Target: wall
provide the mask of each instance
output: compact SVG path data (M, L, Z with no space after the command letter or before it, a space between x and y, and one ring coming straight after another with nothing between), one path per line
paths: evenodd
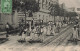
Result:
M5 14L1 13L1 19L0 24L0 28L4 29L5 28L5 24L8 22L10 24L12 24L12 15L10 14Z

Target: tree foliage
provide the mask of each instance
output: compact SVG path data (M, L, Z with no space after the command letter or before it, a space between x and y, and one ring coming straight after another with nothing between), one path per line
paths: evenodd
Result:
M67 13L68 17L74 17L78 16L76 12L69 12Z
M58 9L60 10L59 15L60 16L64 16L64 11L66 10L62 8Z
M55 16L59 16L60 9L59 4L51 4L50 9L50 15Z
M20 2L17 0L12 0L12 10L19 10L20 6Z
M24 10L24 11L28 10L27 11L29 10L33 12L35 12L39 11L39 3L35 1L37 0L22 0L23 3L21 4L20 2L22 1L18 0L13 0L13 10L17 10L20 11L20 9Z

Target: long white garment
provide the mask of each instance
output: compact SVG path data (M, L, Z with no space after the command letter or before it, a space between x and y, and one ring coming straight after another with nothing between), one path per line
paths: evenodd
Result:
M57 26L53 25L53 33L56 32L56 27Z
M34 39L34 32L35 34L34 30L34 28L31 32L31 36L30 34L31 39Z
M35 38L36 28L36 27L32 30L31 31L31 36L30 34L31 39L34 39Z
M59 22L59 25L61 29L61 22Z
M24 39L26 36L23 31L22 35L22 39Z
M9 25L7 23L6 28L9 28Z
M27 28L23 31L26 31L26 33L28 29Z
M44 40L44 36L45 36L44 32L44 28L41 28L41 32L43 33L39 36L39 39Z
M37 31L35 27L33 30L34 33L32 33L33 35L32 34L33 40L37 40L38 39L38 35L36 31Z
M52 34L53 32L53 35L55 35L55 31L53 30L55 30L53 26Z
M49 35L50 31L48 26L47 29L47 35Z
M47 28L47 35L50 35L51 31L51 29L50 24Z
M43 34L46 34L47 30L45 26L43 29Z
M78 29L76 27L75 31L73 27L72 29L73 31L73 38L78 38Z

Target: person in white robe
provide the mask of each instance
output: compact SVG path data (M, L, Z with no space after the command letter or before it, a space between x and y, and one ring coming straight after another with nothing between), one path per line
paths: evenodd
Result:
M72 28L73 39L78 39L78 29L75 24L74 28Z

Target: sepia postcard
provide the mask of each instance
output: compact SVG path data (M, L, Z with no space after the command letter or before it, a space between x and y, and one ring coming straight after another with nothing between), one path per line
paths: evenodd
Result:
M80 51L80 0L0 0L0 51Z

